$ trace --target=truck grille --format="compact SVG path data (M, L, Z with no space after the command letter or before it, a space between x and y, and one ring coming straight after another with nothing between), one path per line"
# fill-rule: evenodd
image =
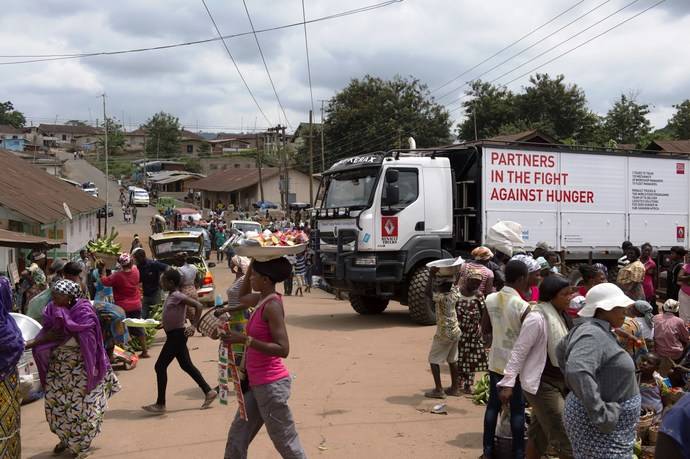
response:
M332 232L328 232L320 231L319 235L322 242L326 244L332 245L336 245L338 241L337 240L337 236ZM342 240L343 244L347 244L351 243L355 241L357 237L356 233L352 231L348 231L343 233Z

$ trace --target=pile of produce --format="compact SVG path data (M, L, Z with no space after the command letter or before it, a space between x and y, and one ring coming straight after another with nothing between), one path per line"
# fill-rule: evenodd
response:
M246 239L246 244L257 244L263 247L277 247L294 246L299 244L308 243L308 236L302 230L292 229L291 230L270 232L270 230L266 230L261 233L249 232L245 233Z
M162 321L163 303L151 306L149 310L149 317L158 321ZM145 327L144 330L146 338L147 345L149 348L152 344L156 335L158 329L154 327ZM141 348L139 340L130 336L130 340L126 345L126 349L131 352L141 352Z
M110 235L106 235L105 237L92 241L87 244L87 248L90 252L95 253L100 253L110 255L118 255L122 249L119 243L114 242L118 235L114 226L111 229Z
M489 395L489 390L490 386L489 377L488 373L483 375L481 379L477 382L474 388L473 395L473 403L480 405L486 405L488 401Z

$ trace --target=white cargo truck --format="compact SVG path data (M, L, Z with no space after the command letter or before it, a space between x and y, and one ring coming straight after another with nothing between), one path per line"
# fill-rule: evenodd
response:
M690 224L690 176L687 156L660 156L648 152L590 151L564 146L512 143L480 142L471 145L432 150L416 150L373 153L340 160L324 173L313 214L316 244L325 279L332 287L348 290L352 307L360 314L381 313L392 299L408 306L413 320L423 324L434 323L434 311L425 294L428 272L424 265L432 260L465 254L484 242L489 228L500 220L521 223L526 250L532 248L540 241L546 241L568 261L610 259L620 253L620 242L629 240L638 245L648 240L662 250L678 245L687 246L686 231Z

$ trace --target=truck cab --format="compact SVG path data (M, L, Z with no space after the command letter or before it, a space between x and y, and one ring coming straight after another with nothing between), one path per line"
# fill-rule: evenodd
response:
M453 174L448 157L397 152L368 154L345 159L336 163L325 173L317 198L317 206L312 210L317 236L315 244L320 255L325 280L333 287L349 291L351 307L360 314L379 314L387 307L389 300L396 300L409 307L412 320L422 324L435 323L434 309L425 293L428 280L427 262L451 256L447 249L453 237Z

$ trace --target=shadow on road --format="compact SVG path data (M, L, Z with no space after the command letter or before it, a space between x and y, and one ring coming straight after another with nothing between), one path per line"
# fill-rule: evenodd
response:
M416 328L420 326L413 323L407 311L391 311L376 315L360 315L354 312L348 313L323 314L304 316L291 316L287 318L288 325L302 328L323 330L342 331L381 329L400 327Z
M481 432L465 432L460 434L454 439L447 442L449 444L456 447L463 448L481 449L482 445L483 435Z

